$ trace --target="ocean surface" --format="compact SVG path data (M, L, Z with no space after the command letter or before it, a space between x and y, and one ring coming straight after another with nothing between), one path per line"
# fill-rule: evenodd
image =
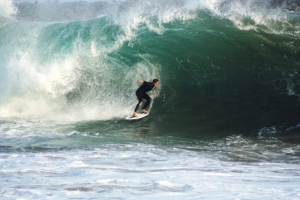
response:
M32 13L29 5L18 8L11 0L0 0L0 186L0 197L5 200L26 199L215 199L300 199L300 42L300 13L268 6L269 1L181 0L168 0L104 1L105 9L92 8L96 16L86 15L88 8L83 1L68 9L79 15L72 19L71 14L58 15L59 2L38 2L31 18L18 18L21 14ZM139 121L125 121L125 117L132 114L137 101L135 91L139 86L138 79L150 81L158 77L160 83L148 116Z

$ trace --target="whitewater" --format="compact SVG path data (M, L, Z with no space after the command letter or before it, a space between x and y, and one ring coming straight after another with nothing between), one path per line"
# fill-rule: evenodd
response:
M273 1L249 0L245 1L235 0L163 0L146 1L142 0L98 1L46 1L0 0L0 199L214 199L300 199L300 193L300 136L300 84L299 79L300 59L300 15L298 11L283 9L297 5L285 0L285 7L275 7ZM160 80L159 88L153 98L150 113L146 118L132 123L123 119L132 114L137 102L135 92L139 85L138 79L149 81L155 78Z

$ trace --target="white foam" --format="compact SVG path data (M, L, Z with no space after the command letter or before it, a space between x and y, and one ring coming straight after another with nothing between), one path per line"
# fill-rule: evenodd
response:
M64 121L93 120L103 120L124 117L132 113L136 102L136 98L134 94L139 85L138 80L142 78L146 81L149 77L159 78L158 66L148 61L147 55L143 55L143 60L134 66L124 66L120 63L112 61L107 62L106 52L111 52L122 44L131 37L123 36L112 45L107 47L100 44L93 40L84 44L80 38L73 41L73 50L71 54L64 54L52 59L47 57L48 62L40 62L40 55L35 52L40 51L36 48L44 44L37 44L39 41L39 37L43 37L43 30L53 24L35 24L34 29L28 24L22 24L22 28L27 34L20 33L15 36L21 39L17 46L13 43L6 44L9 48L1 50L5 58L5 64L1 70L5 79L1 80L2 85L5 85L1 94L0 117L5 118L42 119ZM74 102L69 103L68 94L74 90L82 95ZM53 46L49 45L50 50L55 47L57 41L52 41Z
M295 21L293 18L292 13L277 9L268 9L270 2L258 2L254 0L241 1L239 0L228 1L222 0L205 0L202 4L201 8L205 8L215 15L225 19L228 19L233 22L234 25L241 30L260 30L271 33L280 34L286 34L295 35L299 30L299 24L291 24L290 21Z
M74 82L76 78L75 70L77 62L72 58L66 59L62 62L58 62L50 63L42 68L38 64L34 62L32 57L27 53L20 53L18 59L11 59L11 62L8 64L9 78L8 88L6 88L10 93L6 103L2 103L1 106L0 117L35 117L48 115L52 111L60 108L66 104L66 99L62 96L75 87Z
M141 144L127 145L113 144L109 145L97 145L97 149L72 149L60 151L35 153L29 152L17 152L13 154L6 152L0 153L2 160L0 167L1 178L5 183L5 187L0 188L0 193L14 199L21 197L26 190L28 199L39 199L48 195L55 199L76 198L98 198L100 192L102 198L151 199L195 199L245 199L271 199L275 196L279 199L296 199L299 195L297 174L299 170L298 162L290 163L286 157L287 162L259 161L248 163L226 160L226 153L218 153L210 151L192 151ZM94 158L95 153L101 155L101 158ZM216 154L225 156L221 161ZM276 159L281 157L276 154L272 159ZM122 157L124 153L131 156ZM61 159L51 159L55 157Z
M17 12L17 8L13 5L13 1L11 0L0 0L0 16L7 18L12 18Z
M64 121L91 120L97 119L102 120L124 117L132 113L136 102L136 98L133 93L139 85L137 80L142 79L147 80L148 77L154 77L159 78L157 69L153 64L146 62L141 62L136 65L126 69L127 71L122 70L121 66L106 66L109 64L97 65L93 64L86 66L79 62L80 54L76 54L68 57L61 61L56 61L40 66L33 60L36 59L27 53L20 53L18 59L12 59L8 66L9 72L9 87L4 88L10 92L6 99L0 106L0 117L7 118L16 117L30 119L42 118L46 119ZM78 87L78 81L89 87L82 90L82 96L80 101L73 104L69 104L66 94ZM121 81L129 86L129 88L122 88L121 85L115 82L116 80ZM99 69L103 70L103 74L96 74L90 75L94 71L98 71ZM97 47L93 45L94 56L97 60ZM85 76L85 70L89 72ZM147 61L146 57L143 58Z

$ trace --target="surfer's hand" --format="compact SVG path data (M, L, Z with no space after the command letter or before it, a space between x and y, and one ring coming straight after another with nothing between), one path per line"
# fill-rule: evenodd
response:
M144 82L141 78L139 81L140 85L141 84Z

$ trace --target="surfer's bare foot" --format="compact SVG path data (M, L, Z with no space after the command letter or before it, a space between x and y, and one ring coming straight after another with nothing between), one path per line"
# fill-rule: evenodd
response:
M137 113L135 111L133 114L133 117L138 117Z
M147 114L148 112L148 111L144 109L143 111L142 109L142 113Z

